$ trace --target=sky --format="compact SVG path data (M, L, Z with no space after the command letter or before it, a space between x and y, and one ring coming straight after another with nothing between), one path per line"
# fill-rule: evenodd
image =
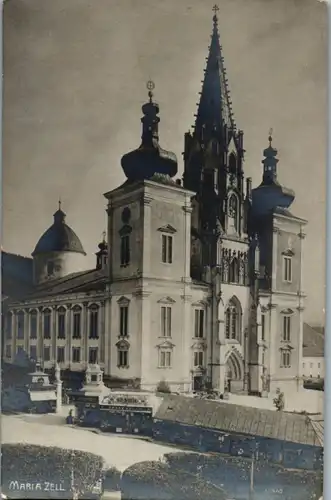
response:
M141 131L141 106L147 99L146 82L151 78L155 83L155 98L160 106L160 142L162 147L175 152L179 160L179 176L183 170L182 153L185 133L193 125L212 27L212 1L202 0L7 0L4 11L3 191L3 246L5 250L24 255L30 255L42 233L50 226L60 198L69 224L81 238L91 268L95 265L95 253L106 224L106 200L102 195L125 180L119 161L123 154L139 146ZM305 243L304 289L308 294L305 320L313 324L324 323L325 265L325 222L327 59L327 6L314 0L219 0L219 26L236 123L244 131L245 175L253 177L253 185L260 183L262 152L267 145L268 130L273 127L273 146L278 149L278 176L281 183L295 190L296 198L291 210L294 214L309 221Z

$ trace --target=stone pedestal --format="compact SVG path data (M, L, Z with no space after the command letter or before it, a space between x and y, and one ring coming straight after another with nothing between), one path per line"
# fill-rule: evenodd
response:
M56 389L56 412L59 413L61 412L62 408L62 382L60 376L60 369L58 363L55 368Z

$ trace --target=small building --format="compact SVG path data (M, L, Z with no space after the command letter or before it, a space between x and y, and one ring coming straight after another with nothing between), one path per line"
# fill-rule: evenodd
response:
M303 354L302 371L304 379L313 381L315 380L324 379L325 368L324 367L324 329L315 328L304 322L303 335Z
M129 392L123 392L113 391L105 386L103 380L103 374L99 365L91 365L86 369L85 383L81 390L73 392L71 396L71 401L75 405L77 418L81 425L96 427L104 431L116 432L132 434L145 434L152 435L152 422L155 404L151 399L158 399L149 394L146 394L135 391Z
M40 365L37 364L34 371L22 376L21 380L12 385L5 388L2 393L2 411L19 411L33 413L52 413L56 411L57 398L56 395L56 386L50 383L49 376L41 369Z

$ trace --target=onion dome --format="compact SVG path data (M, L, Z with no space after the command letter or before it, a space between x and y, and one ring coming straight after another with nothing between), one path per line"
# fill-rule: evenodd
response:
M102 240L98 245L99 251L95 253L97 258L96 263L96 269L100 269L104 268L107 263L108 257L108 246L106 240L106 232L103 232L102 239Z
M66 214L61 209L61 203L59 200L59 208L53 215L54 219L53 223L40 238L32 254L32 256L45 253L56 252L74 252L86 255L80 240L76 234L65 222Z
M279 182L277 178L277 165L279 160L277 158L277 150L272 145L272 128L269 134L269 146L263 151L264 157L262 161L263 167L263 176L261 184L252 191L252 207L255 214L267 211L279 207L288 209L295 199L295 194L293 190L283 186Z
M160 120L158 116L159 112L159 107L157 103L153 101L153 95L154 83L150 81L147 84L149 101L142 106L143 117L141 118L142 126L142 142L139 148L124 155L121 160L121 165L126 176L130 182L146 179L150 179L156 174L162 174L173 178L177 173L178 167L176 155L161 148L159 144L158 127Z

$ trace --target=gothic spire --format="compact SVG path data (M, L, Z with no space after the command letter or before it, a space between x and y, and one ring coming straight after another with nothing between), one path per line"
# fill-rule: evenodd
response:
M232 111L232 106L222 51L219 38L217 11L220 9L215 5L213 8L214 13L213 20L213 28L205 72L195 125L195 135L204 135L204 132L222 130L224 126L234 130L236 127Z

